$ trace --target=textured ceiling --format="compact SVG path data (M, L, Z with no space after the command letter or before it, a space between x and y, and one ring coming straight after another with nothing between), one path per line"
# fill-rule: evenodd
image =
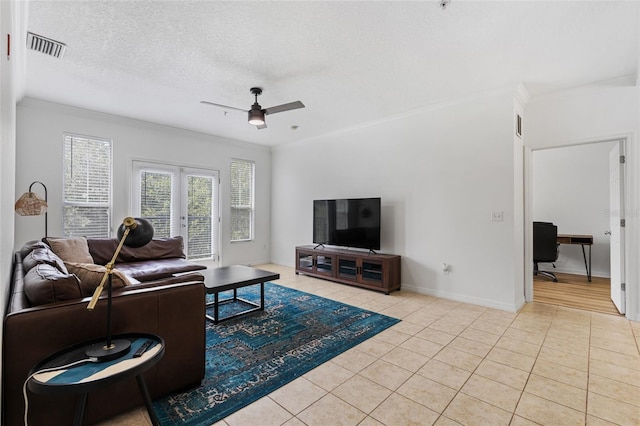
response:
M277 145L363 125L420 108L497 89L512 88L523 82L532 95L612 79L635 81L639 61L638 2L613 1L452 1L444 10L437 1L291 1L231 2L215 1L176 2L166 1L29 1L27 30L66 43L68 49L61 60L31 50L26 53L26 96L265 145ZM268 129L259 130L248 124L245 113L200 104L201 99L248 110L254 99L248 89L256 85L265 89L258 101L264 108L301 99L307 108L267 116Z

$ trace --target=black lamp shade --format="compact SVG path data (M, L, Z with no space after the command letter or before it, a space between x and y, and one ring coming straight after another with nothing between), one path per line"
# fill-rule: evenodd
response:
M125 240L124 245L134 248L141 247L150 242L154 234L154 230L152 224L147 220L143 218L126 218L117 230L117 236L120 240L124 234L126 229L129 227L130 231Z

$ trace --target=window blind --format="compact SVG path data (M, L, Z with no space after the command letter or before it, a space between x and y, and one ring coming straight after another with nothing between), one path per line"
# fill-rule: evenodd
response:
M187 210L188 248L189 258L209 258L213 256L216 238L215 233L216 229L212 221L218 216L214 214L214 182L212 176L207 176L187 175L187 198L188 202Z
M64 134L63 153L63 236L110 237L110 230L111 194L112 178L112 145L111 140Z
M254 176L255 166L253 161L233 159L231 163L231 188L230 192L231 200L231 241L244 241L253 239L254 187Z
M163 170L155 170L143 168L140 171L140 207L141 217L145 218L151 222L154 228L154 236L158 238L167 238L172 236L172 225L173 223L172 216L175 179L175 173Z

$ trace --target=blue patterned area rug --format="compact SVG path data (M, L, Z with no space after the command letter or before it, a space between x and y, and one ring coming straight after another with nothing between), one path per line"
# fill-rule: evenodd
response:
M206 332L206 371L201 386L183 393L175 394L154 402L154 407L162 425L208 426L257 400L350 348L368 339L400 321L399 320L334 301L267 282L265 286L265 311L259 311L215 325L208 321ZM238 290L239 297L254 301L259 301L259 285ZM221 305L221 318L238 309L244 309L240 302Z

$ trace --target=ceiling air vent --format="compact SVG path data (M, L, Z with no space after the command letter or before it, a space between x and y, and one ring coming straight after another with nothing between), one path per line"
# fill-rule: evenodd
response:
M41 36L27 31L27 48L52 56L56 58L62 58L65 52L66 48L66 44Z

